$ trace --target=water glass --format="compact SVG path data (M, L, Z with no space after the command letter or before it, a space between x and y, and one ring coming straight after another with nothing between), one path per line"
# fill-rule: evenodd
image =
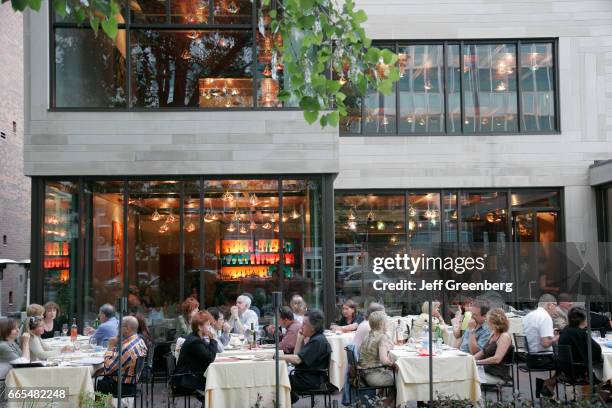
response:
M62 336L67 336L68 330L68 326L67 324L63 324L62 327Z
M442 338L438 338L436 341L436 350L441 353L443 345L443 340Z
M60 336L60 331L54 331L53 337L55 338L59 338Z

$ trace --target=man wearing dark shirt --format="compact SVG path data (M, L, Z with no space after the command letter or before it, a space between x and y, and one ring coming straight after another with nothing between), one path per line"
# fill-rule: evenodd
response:
M327 369L329 365L329 360L331 353L331 347L323 334L324 326L324 315L318 310L314 309L306 312L301 329L298 334L294 354L284 355L280 358L294 365L296 370L290 376L292 404L298 401L298 397L297 392L307 390L319 388L323 383L327 381L326 375L312 370L318 370ZM308 342L304 345L304 338L309 338Z

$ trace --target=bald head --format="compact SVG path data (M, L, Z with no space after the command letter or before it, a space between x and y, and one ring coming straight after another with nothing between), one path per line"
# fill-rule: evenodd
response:
M122 321L122 327L124 330L124 335L129 336L130 336L137 333L139 324L137 319L133 316L125 316Z

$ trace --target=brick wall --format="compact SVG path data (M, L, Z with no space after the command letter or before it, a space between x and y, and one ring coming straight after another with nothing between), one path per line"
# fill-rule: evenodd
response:
M22 159L23 153L24 120L23 79L23 16L13 11L9 2L0 5L0 129L6 135L5 139L0 138L0 257L17 260L30 258L30 179L24 176ZM4 279L0 284L0 314L5 314L18 310L25 300L23 295L25 284L24 268L12 265L5 270ZM13 292L13 302L9 305L9 292ZM7 245L3 245L2 238L7 235ZM13 122L16 122L16 131L13 130Z

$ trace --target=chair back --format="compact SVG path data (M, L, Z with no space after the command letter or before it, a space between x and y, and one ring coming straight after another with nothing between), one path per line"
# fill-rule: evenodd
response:
M528 343L526 339L526 336L514 333L515 349L515 353L520 354L525 354L529 353L529 348Z
M138 383L145 369L147 362L147 355L146 355L138 357L136 362L135 375L136 383Z

